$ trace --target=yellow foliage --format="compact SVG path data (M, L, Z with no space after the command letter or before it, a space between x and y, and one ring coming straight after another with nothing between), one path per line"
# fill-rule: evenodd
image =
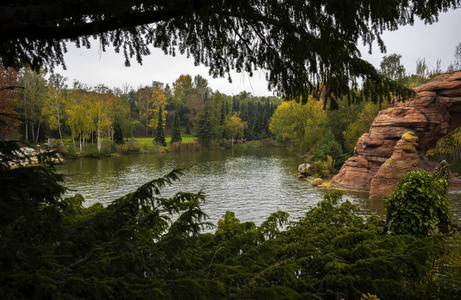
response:
M244 133L244 130L248 128L247 122L242 122L241 118L239 118L237 113L232 114L234 115L229 116L226 120L224 125L226 130L228 134L228 136L232 137L232 139L237 139L243 137Z
M153 89L151 99L151 108L149 108L149 112L150 120L148 126L154 129L157 125L158 119L158 114L161 107L162 111L163 126L165 129L166 121L166 117L168 112L165 109L167 103L166 99L167 100L163 90L157 86L156 85Z
M376 295L368 293L366 294L362 294L362 296L360 300L379 300L381 299L376 296Z
M324 109L321 101L318 101L310 97L305 105L297 102L291 101L282 102L273 115L269 128L279 141L290 141L295 151L302 154L306 153L320 140L324 133L325 129L323 125L327 120L327 115Z
M428 157L433 157L448 158L457 154L459 160L460 156L461 148L461 128L457 128L439 140L435 148L430 150L426 153Z

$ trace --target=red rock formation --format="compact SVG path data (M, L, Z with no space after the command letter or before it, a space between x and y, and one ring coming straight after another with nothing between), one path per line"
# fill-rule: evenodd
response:
M392 183L392 186L384 186L387 177L381 177L372 184L372 180L386 161L393 155L394 151L401 151L400 147L395 147L405 133L411 130L418 138L418 142L415 146L419 159L418 163L412 166L416 169L432 170L435 166L425 159L425 152L434 147L440 138L461 125L461 71L442 74L431 81L414 89L416 93L415 97L405 101L393 100L391 108L381 111L372 124L369 132L361 136L354 150L354 155L343 166L338 174L332 180L346 188L370 190L370 197L386 197L398 183ZM399 168L397 164L390 167L388 163L379 174L390 174L390 168ZM394 181L389 178L389 182Z
M393 150L392 156L383 163L375 175L371 180L370 189L370 198L386 198L395 188L398 184L402 176L411 171L419 168L420 159L417 150L416 150L418 138L411 130L403 135L401 139L397 143Z

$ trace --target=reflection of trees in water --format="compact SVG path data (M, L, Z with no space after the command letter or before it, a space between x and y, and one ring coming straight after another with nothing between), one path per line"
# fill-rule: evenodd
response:
M451 205L449 209L451 217L452 217L452 221L454 224L461 225L461 190L457 191L451 192L448 195L448 201L449 199Z

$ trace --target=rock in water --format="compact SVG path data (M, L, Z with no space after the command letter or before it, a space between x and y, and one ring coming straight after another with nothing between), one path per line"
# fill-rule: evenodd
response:
M312 172L312 167L311 165L307 163L302 163L304 164L299 165L298 169L298 173L304 176L310 176Z
M312 183L313 186L319 186L323 184L324 183L323 179L319 178L315 178Z
M418 139L415 149L417 153L413 153L412 157L418 156L418 162L414 169L433 171L436 164L429 162L424 154L436 145L437 141L448 133L461 125L461 71L447 73L436 77L431 81L414 89L417 94L414 98L404 101L397 98L393 99L391 108L381 111L372 123L369 133L365 133L360 137L354 150L354 156L347 160L339 172L332 180L346 188L370 190L370 194L387 197L390 187L381 192L371 191L380 187L378 184L383 172L387 172L390 162L385 166L386 170L381 171L380 176L372 187L372 180L377 174L383 164L393 155L394 151L403 151L400 146L396 147L406 133L412 131Z

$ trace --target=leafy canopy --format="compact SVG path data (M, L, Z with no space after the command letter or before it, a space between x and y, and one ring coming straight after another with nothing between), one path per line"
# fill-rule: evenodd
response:
M284 1L244 0L179 0L175 1L157 0L132 0L97 2L86 0L52 1L47 0L35 1L17 0L3 2L0 8L0 58L5 66L18 67L24 63L32 65L35 69L44 68L50 69L64 62L67 41L90 48L90 37L97 38L103 51L110 45L125 55L125 64L129 65L133 56L141 64L142 56L150 54L149 46L161 49L168 54L174 55L178 52L193 57L195 64L202 64L209 67L209 73L215 77L230 76L231 69L252 75L255 70L267 70L268 87L288 96L306 96L321 83L328 85L328 91L338 96L349 92L351 87L357 86L358 79L369 81L364 86L366 90L375 90L382 94L399 88L380 75L371 64L362 59L358 46L359 40L370 47L376 40L382 52L386 49L381 37L383 30L396 30L400 25L412 24L417 17L428 23L437 22L438 13L460 5L460 0L411 0L373 1L369 0L351 1L304 0Z

